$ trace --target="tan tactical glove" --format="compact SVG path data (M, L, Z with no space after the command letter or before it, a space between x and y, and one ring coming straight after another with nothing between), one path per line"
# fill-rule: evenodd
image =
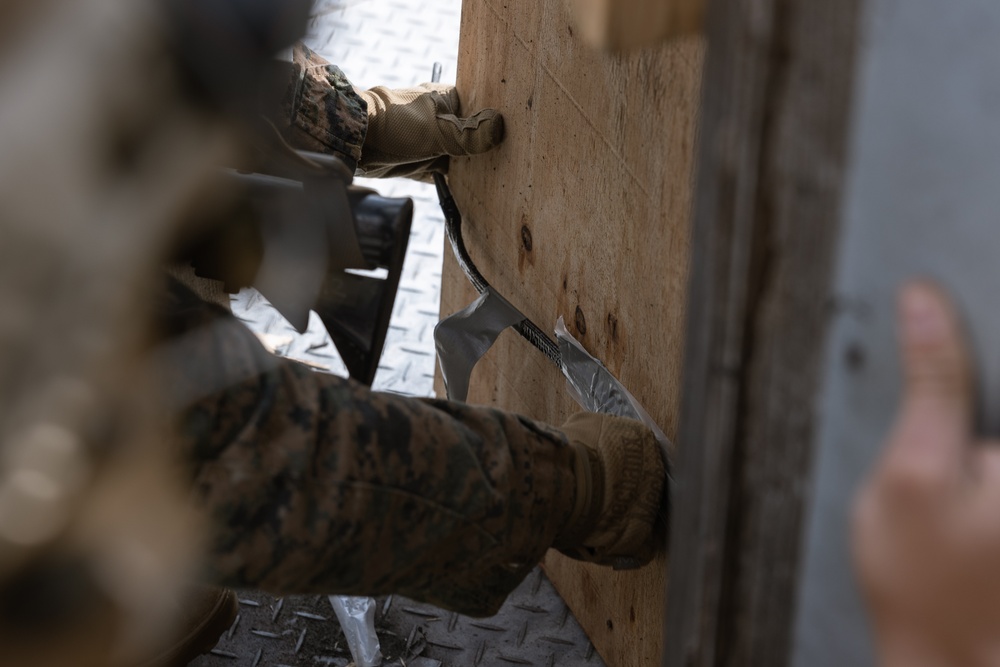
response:
M370 177L387 177L406 176L421 180L430 180L432 172L447 172L449 156L473 155L490 150L502 141L504 134L503 117L495 109L484 109L469 117L459 117L459 99L456 87L440 84L423 84L411 89L393 90L381 86L360 92L368 107L368 127L359 164L360 174Z
M577 490L575 508L555 546L563 553L573 558L621 568L638 567L649 562L666 539L667 479L664 455L652 432L640 422L615 416L581 412L573 416L562 428L577 453L576 466Z

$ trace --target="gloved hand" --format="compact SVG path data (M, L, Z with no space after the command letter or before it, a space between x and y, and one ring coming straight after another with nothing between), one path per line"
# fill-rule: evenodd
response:
M577 484L575 508L566 528L557 539L556 548L572 558L623 568L643 565L651 561L659 547L666 544L667 479L665 457L651 430L638 421L604 414L578 413L561 428L578 454L575 469Z
M459 98L455 86L428 83L410 89L394 90L381 86L360 92L368 107L368 127L359 164L360 174L370 177L387 177L406 176L421 180L430 180L432 171L446 172L450 156L464 156L486 152L501 142L504 135L503 117L495 109L484 109L468 117L459 116Z

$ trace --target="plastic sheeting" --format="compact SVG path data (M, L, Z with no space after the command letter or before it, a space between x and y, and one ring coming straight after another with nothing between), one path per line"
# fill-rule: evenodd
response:
M473 368L494 343L503 330L526 319L512 304L490 288L468 306L441 321L434 330L435 344L448 398L457 401L465 401L468 394L469 382Z
M373 598L342 596L329 596L329 601L337 616L345 635L352 656L357 667L377 667L383 663L379 640L374 627L376 604Z
M652 430L657 440L667 452L671 445L665 434L636 399L610 372L600 361L588 353L584 347L569 333L561 316L557 322L555 331L562 359L562 371L567 380L567 392L587 411L614 415L634 419L642 422Z

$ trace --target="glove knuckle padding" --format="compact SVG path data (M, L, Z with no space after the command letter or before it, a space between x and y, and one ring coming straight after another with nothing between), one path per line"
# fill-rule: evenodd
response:
M485 109L467 118L459 117L454 114L438 114L437 119L441 142L444 152L452 156L474 155L490 150L503 139L503 125L502 116L494 109Z

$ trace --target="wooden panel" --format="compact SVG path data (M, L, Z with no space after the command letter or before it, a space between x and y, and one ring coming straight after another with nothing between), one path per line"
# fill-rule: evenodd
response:
M548 331L562 314L572 332L632 390L670 437L676 430L682 359L693 151L703 52L701 39L694 37L626 56L603 55L585 46L575 34L564 0L470 0L464 3L458 84L465 109L496 107L506 115L508 136L502 147L489 155L454 161L450 180L465 217L465 234L471 253L487 279L530 318ZM611 667L650 666L659 663L666 565L665 556L643 570L624 574L581 565L551 553L545 562L548 572ZM578 409L568 397L560 373L514 333L506 332L473 373L469 401L494 405L558 424ZM452 313L476 296L450 255L446 256L442 313Z
M831 265L837 247L859 0L737 0L712 5L706 33L712 46L706 66L698 179L693 231L683 415L676 473L679 480L672 527L671 568L677 574L668 593L665 664L672 667L757 665L780 666L789 662L809 466L817 427L815 414L826 334L832 309Z
M576 21L584 38L590 43L602 47L622 49L653 44L668 38L701 32L705 0L572 0Z

